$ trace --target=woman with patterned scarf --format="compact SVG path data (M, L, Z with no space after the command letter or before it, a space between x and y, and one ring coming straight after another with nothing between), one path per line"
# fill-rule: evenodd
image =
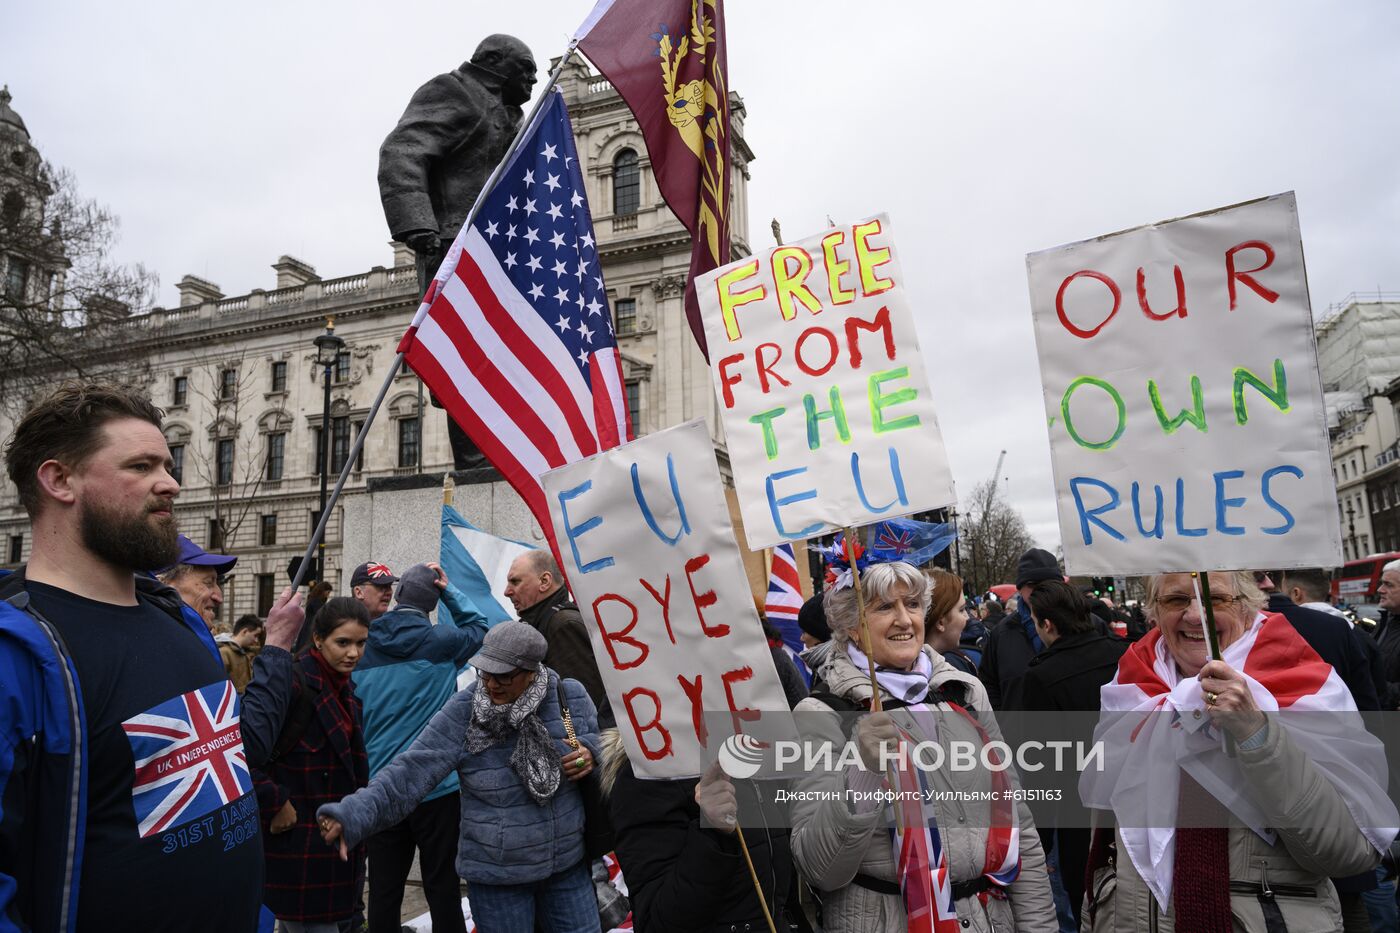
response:
M367 788L318 811L323 838L343 854L368 836L403 819L452 769L458 771L462 816L456 870L469 884L473 918L480 933L532 933L537 927L549 933L599 933L596 893L584 856L584 814L582 797L575 783L591 775L600 747L595 709L583 686L542 665L547 642L534 628L519 622L503 622L491 629L471 663L480 675L477 683L453 696L408 750L379 772ZM579 748L569 747L560 698L570 714Z
M1104 768L1084 771L1079 787L1086 806L1113 811L1117 830L1096 829L1091 849L1085 930L1149 930L1211 933L1343 930L1339 899L1330 879L1374 869L1396 835L1400 819L1387 795L1385 749L1367 730L1344 683L1282 615L1261 612L1266 601L1248 572L1211 572L1205 592L1191 573L1164 574L1148 579L1147 616L1155 627L1122 656L1115 678L1101 689L1102 713L1095 737L1106 750ZM1219 637L1220 658L1212 661L1201 606L1210 601Z
M981 749L1001 736L979 679L959 671L924 643L924 621L929 601L929 583L923 572L904 562L870 563L858 557L870 644L883 711L862 715L850 731L862 764L818 769L800 782L801 796L793 806L791 843L794 859L810 883L820 890L826 933L943 933L947 931L1058 931L1039 835L1025 803L1011 801L1013 769L992 770L977 762L969 769L914 767L908 762L883 771L894 750L936 743L947 754L953 741ZM851 568L835 560L824 605L833 640L809 650L802 657L815 673L814 694L796 707L805 739L843 749L850 716L871 709L873 692L861 639ZM879 798L893 786L903 795L896 812Z

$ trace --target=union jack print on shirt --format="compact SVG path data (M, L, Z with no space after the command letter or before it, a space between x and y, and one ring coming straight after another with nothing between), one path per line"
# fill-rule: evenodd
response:
M125 721L123 726L132 747L134 761L133 802L140 835L143 839L212 812L240 798L252 789L239 723L239 700L231 682L224 680L175 697Z

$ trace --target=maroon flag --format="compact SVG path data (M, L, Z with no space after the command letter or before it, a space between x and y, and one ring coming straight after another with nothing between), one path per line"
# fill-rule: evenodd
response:
M579 47L623 97L640 125L660 191L676 216L692 235L692 258L685 291L685 307L691 330L703 354L707 346L695 294L695 277L730 261L729 217L730 195L730 125L722 0L601 0L576 35Z

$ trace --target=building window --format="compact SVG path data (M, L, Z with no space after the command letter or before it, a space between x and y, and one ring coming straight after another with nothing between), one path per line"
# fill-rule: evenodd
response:
M618 299L613 303L615 318L614 333L618 336L623 336L635 333L636 329L636 301L632 299Z
M231 401L235 399L237 395L237 384L238 374L236 369L232 368L221 370L220 379L219 399L222 401Z
M220 486L230 485L233 481L234 441L230 438L217 440L216 457L216 483Z
M268 449L267 456L266 479L270 481L277 481L283 478L285 459L285 433L272 433L267 436Z
M23 549L23 534L10 535L9 548L9 563L17 563L21 562Z
M260 516L260 544L264 546L276 545L277 529L277 515L275 514L265 514Z
M5 284L5 293L8 298L17 302L23 301L25 295L30 264L13 256L9 258Z
M176 376L173 381L172 394L172 404L175 406L183 406L187 404L188 398L188 376Z
M208 545L207 550L213 552L222 550L224 546L224 529L222 521L217 518L208 519Z
M628 215L637 213L640 205L640 173L637 153L630 149L624 149L614 159L614 197L613 214L618 215Z
M169 447L171 458L171 466L170 473L173 479L178 483L183 483L183 464L185 452L185 445L181 444L176 444Z
M419 433L419 418L401 418L398 423L398 467L403 468L415 467L418 463L420 438Z
M276 590L276 574L258 574L256 578L257 595L256 612L260 617L266 618L272 607Z
M332 419L331 472L338 474L343 468L348 457L350 442L350 423L348 417L337 417Z
M638 381L630 381L625 384L628 415L634 435L640 435L640 386Z
M271 392L285 392L287 389L287 363L284 361L274 361L271 366Z
M334 383L339 384L346 382L350 379L351 357L350 352L343 350L338 353L336 359L334 367L333 378Z

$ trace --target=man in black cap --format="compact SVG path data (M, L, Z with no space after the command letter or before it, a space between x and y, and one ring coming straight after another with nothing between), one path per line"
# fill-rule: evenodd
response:
M1021 681L1030 662L1045 646L1037 632L1030 610L1029 597L1035 583L1047 580L1064 580L1056 557L1043 549L1033 548L1023 554L1018 564L1016 578L1019 596L1017 614L1008 616L990 630L979 673L995 710L1020 709Z

